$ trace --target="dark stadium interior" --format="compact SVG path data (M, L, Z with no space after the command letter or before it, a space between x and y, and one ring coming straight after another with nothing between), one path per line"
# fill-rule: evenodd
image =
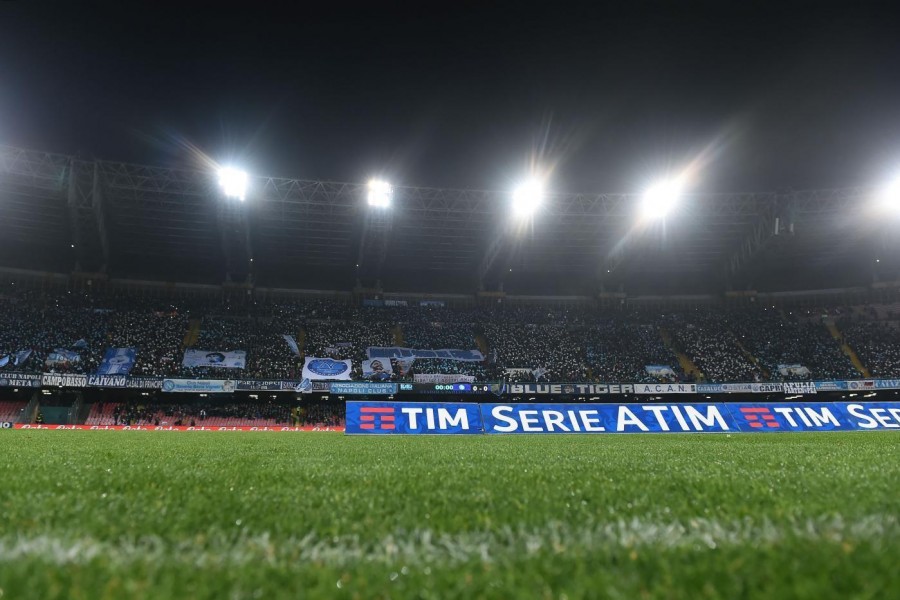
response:
M0 600L167 599L381 599L900 600L900 32L899 0L604 0L588 2L167 2L95 0L5 0L0 12Z

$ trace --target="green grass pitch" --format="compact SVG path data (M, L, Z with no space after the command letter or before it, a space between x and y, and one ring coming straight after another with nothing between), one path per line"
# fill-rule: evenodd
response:
M438 598L900 598L900 435L894 432L722 435L347 437L338 434L1 431L0 436L0 598L38 598Z

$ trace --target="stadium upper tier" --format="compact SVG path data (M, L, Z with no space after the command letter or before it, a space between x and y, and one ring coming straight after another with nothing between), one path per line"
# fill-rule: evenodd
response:
M356 280L382 281L389 290L454 292L501 288L519 294L582 294L625 287L630 293L713 293L728 289L801 289L861 285L897 277L896 206L883 215L875 187L709 194L685 189L666 218L645 218L642 193L562 193L565 182L549 182L528 221L516 217L514 189L492 191L417 187L392 182L388 204L370 203L368 185L246 175L244 194L222 187L215 168L194 164L165 168L79 158L0 145L0 263L9 267L61 272L103 272L115 277L219 284L223 281L250 281L261 286L348 290Z
M409 362L385 361L383 372L365 374L379 379L412 380L418 375L449 375L445 380L590 382L708 381L712 382L851 379L865 377L900 377L900 315L895 305L874 305L794 311L771 307L709 308L662 312L586 307L521 306L502 304L490 307L398 306L358 306L331 300L225 303L220 299L162 300L133 293L107 294L70 292L9 291L0 295L0 371L97 373L109 348L134 349L133 360L126 360L132 376L238 379L300 379L306 358L319 357L351 361L353 379L363 379L368 347L396 346L419 349L479 350L485 360L469 361L429 358ZM202 350L223 360L236 350L245 352L244 368L228 368L204 362L185 365L188 350ZM298 345L296 354L285 336Z

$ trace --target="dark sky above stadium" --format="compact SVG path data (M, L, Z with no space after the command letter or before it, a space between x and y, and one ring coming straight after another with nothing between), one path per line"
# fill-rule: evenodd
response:
M213 4L0 2L0 143L110 159L174 166L190 160L185 146L196 145L217 160L231 160L258 174L355 181L380 173L397 183L452 187L505 188L520 178L534 158L553 167L551 188L563 191L638 191L663 170L676 169L702 154L705 166L696 186L709 192L819 187L876 183L900 168L900 25L887 3L848 2L832 7L825 3L633 2L595 3L586 8L554 2L527 9L522 4L450 3L363 4L303 3L277 8L267 3Z

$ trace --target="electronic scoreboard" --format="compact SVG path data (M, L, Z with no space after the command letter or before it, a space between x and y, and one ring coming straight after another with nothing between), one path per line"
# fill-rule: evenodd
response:
M443 394L483 394L491 392L491 384L471 383L435 384L413 383L399 383L399 393Z

